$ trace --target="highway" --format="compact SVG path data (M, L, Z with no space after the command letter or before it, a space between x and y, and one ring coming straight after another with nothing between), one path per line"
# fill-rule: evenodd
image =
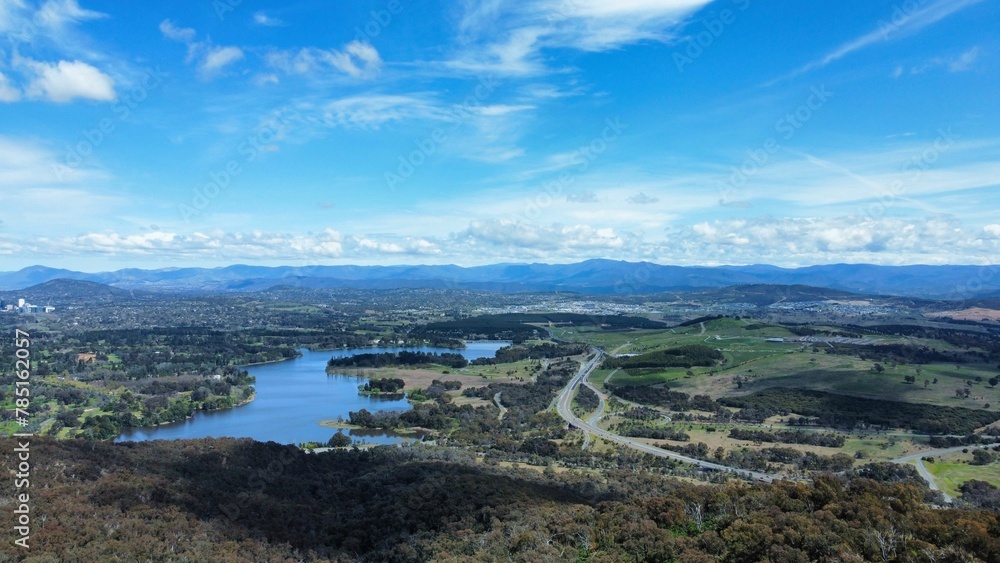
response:
M582 381L582 383L594 392L599 397L599 406L586 421L585 423L596 427L607 406L607 400L606 396L589 382L585 377ZM591 441L590 433L584 432L585 439L581 449L587 450Z
M598 367L604 356L603 351L591 349L595 354L591 360L582 366L575 376L560 392L555 401L558 414L573 426L584 431L585 437L583 449L587 449L591 442L591 435L655 456L672 459L712 470L730 472L748 478L765 482L770 482L787 478L783 476L739 469L693 458L612 433L599 427L598 422L607 408L607 396L591 384L587 379L591 372ZM932 490L941 490L935 479L923 464L922 458L930 456L935 457L974 448L992 448L1000 443L986 445L960 446L939 449L917 453L895 459L891 462L903 464L913 463L921 477L926 480ZM574 392L581 383L596 393L601 401L598 409L585 421L573 414L571 407ZM942 493L947 503L953 500L949 495ZM911 437L915 435L899 434Z
M738 469L689 457L609 432L588 421L581 420L573 414L571 407L574 391L600 363L604 354L599 350L595 350L594 358L582 366L578 372L556 398L557 411L561 417L575 427L581 429L586 433L595 435L605 440L629 447L638 451L659 457L667 458L694 465L711 470L730 472L743 477L765 482L770 482L784 477L759 472ZM589 435L585 442L589 444Z

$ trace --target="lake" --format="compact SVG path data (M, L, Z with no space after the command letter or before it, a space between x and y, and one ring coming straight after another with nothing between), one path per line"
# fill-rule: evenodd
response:
M332 357L345 357L362 353L396 352L401 350L444 353L459 353L469 360L493 356L496 350L511 343L503 341L469 341L465 350L430 347L364 348L312 352L303 348L301 357L281 362L244 367L255 378L256 399L246 405L230 409L195 413L193 417L184 421L155 427L125 429L116 441L139 441L165 439L186 439L210 437L248 437L256 440L292 444L309 441L324 443L338 430L318 425L322 420L336 420L339 415L347 420L349 411L357 411L363 408L373 412L378 410L401 411L409 410L412 406L404 399L395 400L366 397L358 394L358 387L366 379L349 376L326 374L327 361ZM348 432L355 439L370 443L387 444L398 443L413 440L383 431L362 429Z

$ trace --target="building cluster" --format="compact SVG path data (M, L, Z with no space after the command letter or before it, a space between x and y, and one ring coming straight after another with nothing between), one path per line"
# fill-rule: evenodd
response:
M0 311L10 313L28 314L37 313L51 313L55 311L55 307L50 305L42 306L29 303L21 297L16 303L8 303L1 299L0 300Z
M541 300L525 305L510 305L494 307L476 307L476 314L499 314L545 312L571 313L593 315L636 315L657 314L663 312L646 305L582 300L584 301L569 301L554 299L550 300Z

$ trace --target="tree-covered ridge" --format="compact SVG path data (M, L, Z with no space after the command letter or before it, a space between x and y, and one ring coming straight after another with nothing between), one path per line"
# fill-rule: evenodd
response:
M502 347L496 351L493 358L480 358L470 361L474 365L486 365L515 362L527 359L557 358L577 355L585 353L589 347L585 344L579 343L560 343L542 342L544 343L512 345Z
M607 369L621 368L626 369L657 368L690 368L696 366L713 366L725 359L724 355L717 349L703 345L693 344L668 349L655 351L633 356L610 357L603 361L602 368Z
M445 365L454 368L462 368L468 366L468 361L461 354L449 353L401 351L397 352L373 353L363 353L341 358L332 358L327 362L328 369L341 367L362 368L374 368L402 366Z
M855 397L812 390L769 388L744 397L726 397L718 400L722 405L755 411L758 417L766 418L775 415L787 415L792 413L815 418L815 422L824 426L851 428L867 426L910 429L918 432L932 434L969 434L1000 419L1000 413L957 407L917 404Z
M360 561L563 561L700 562L971 561L1000 561L1000 515L981 509L932 509L922 502L929 493L909 468L891 465L865 466L849 477L818 476L813 483L694 485L640 471L542 473L477 462L472 455L453 450L379 448L375 450L307 454L291 446L230 439L111 444L37 439L32 441L33 481L47 485L32 489L31 557L40 561ZM984 506L995 504L996 489L978 481L967 487L962 501ZM2 542L0 558L20 561L26 555L10 542ZM7 468L14 464L14 441L0 438L0 451ZM14 480L3 480L0 494L11 499Z
M664 328L664 324L641 317L618 315L589 315L573 313L506 313L508 314L483 315L447 321L433 322L414 329L411 334L415 336L425 337L429 335L445 336L451 338L509 340L518 343L542 336L547 332L535 325L549 325L595 327L612 330Z

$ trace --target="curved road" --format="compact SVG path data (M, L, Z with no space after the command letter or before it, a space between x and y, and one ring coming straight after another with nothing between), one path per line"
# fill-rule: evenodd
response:
M604 352L597 350L593 359L583 365L557 397L556 402L557 410L561 417L574 426L581 429L588 434L592 434L608 441L629 447L638 451L659 457L672 459L711 470L731 472L739 476L766 482L783 479L783 477L754 471L744 470L701 460L683 455L612 433L598 427L594 424L580 419L573 414L571 407L573 392L576 388L599 364Z
M923 458L928 457L934 457L959 452L965 449L972 450L978 448L991 448L1000 444L995 443L984 445L966 445L927 451L898 458L891 460L895 463L906 464L913 462L920 476L927 482L932 490L941 491L935 477L928 471L923 462ZM942 494L946 502L951 503L953 498L942 491Z
M501 402L501 396L502 392L497 392L493 398L495 403L499 410L498 420L502 421L505 415L509 410L503 406Z

